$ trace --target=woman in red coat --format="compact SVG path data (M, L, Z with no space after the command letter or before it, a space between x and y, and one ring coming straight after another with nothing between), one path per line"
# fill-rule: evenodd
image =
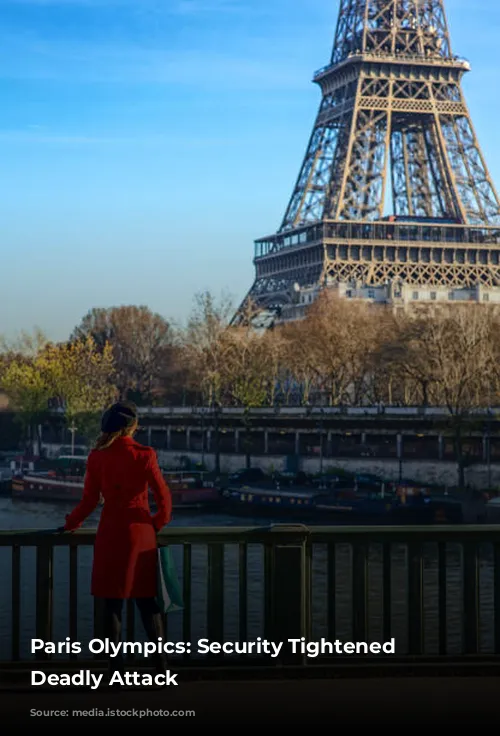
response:
M95 540L91 590L93 596L105 600L106 616L106 635L115 643L120 643L123 600L134 599L139 609L144 627L150 640L157 640L164 637L163 618L156 601L157 591L157 534L171 519L172 502L170 492L162 476L154 450L139 444L132 438L138 427L137 409L133 403L120 401L103 414L101 425L102 433L88 459L82 501L66 518L64 531L74 531L94 511L102 497L104 504ZM148 487L153 491L158 513L151 515L148 497ZM123 660L114 657L112 670L123 669ZM158 671L164 671L166 664L165 656L157 658Z

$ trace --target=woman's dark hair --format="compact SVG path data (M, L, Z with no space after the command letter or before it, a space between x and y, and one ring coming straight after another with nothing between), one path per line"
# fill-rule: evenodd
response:
M111 446L118 437L131 435L137 426L138 419L137 406L131 402L124 401L116 403L104 412L101 421L101 433L95 445L95 450L103 450Z

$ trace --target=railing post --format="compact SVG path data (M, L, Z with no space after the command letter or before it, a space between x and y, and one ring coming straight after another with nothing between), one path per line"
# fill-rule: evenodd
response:
M310 607L309 597L310 588L307 541L308 530L301 526L296 527L283 525L274 527L271 533L277 535L272 548L271 586L271 620L270 633L273 641L283 643L280 660L282 664L303 664L306 660L305 656L299 653L294 654L288 639L308 638L308 623ZM281 533L295 534L293 540L280 542L278 538Z
M464 609L464 629L465 651L465 655L475 655L479 654L479 582L478 553L477 544L474 542L467 542L463 548L463 587Z
M106 634L105 627L105 604L103 599L98 598L94 598L94 618L93 637L97 639L104 639ZM92 656L96 660L105 659L105 655L96 653Z
M383 564L383 624L383 636L385 641L390 641L392 634L392 546L391 542L386 542L382 544Z
M183 547L182 583L183 587L183 595L184 609L182 615L182 633L183 641L187 642L191 641L191 607L192 593L191 589L192 579L192 545L186 542ZM185 653L185 658L190 659L190 653Z
M239 546L239 566L238 570L239 578L239 639L241 643L247 641L248 623L248 551L246 542L242 542Z
M336 637L336 546L334 542L327 545L327 599L328 621L328 637L330 641L335 641Z
M448 651L447 622L447 546L445 541L438 544L438 616L439 638L439 651L440 655L445 656Z
M126 640L129 642L135 641L135 602L132 600L127 600L125 605L126 613ZM134 652L131 652L126 655L126 660L132 662L135 658Z
M353 627L354 642L367 642L368 636L368 580L367 557L367 549L365 545L356 541L353 545Z
M274 616L274 598L273 594L274 578L274 550L271 542L266 541L263 551L264 555L264 598L263 602L264 612L264 636L266 639L273 640L274 634L273 626Z
M422 544L418 543L412 543L408 547L409 584L408 587L409 598L408 605L409 629L409 655L419 655L423 654L424 647L423 624L423 553Z
M497 656L500 655L500 543L496 542L493 546L494 558L494 631L495 647L494 651Z
M36 559L36 637L45 641L52 641L52 622L53 608L52 604L53 586L53 548L49 541L37 546ZM37 653L37 659L48 659L51 657L42 651Z
M69 548L69 635L72 641L77 641L78 637L78 546L71 545ZM77 654L71 654L69 659L77 659Z
M208 609L207 613L208 617L208 635L211 640L215 642L222 642L224 639L224 545L221 543L217 544L210 544L208 547Z
M12 603L11 608L11 630L12 644L11 649L13 662L20 660L20 644L21 618L20 601L21 595L20 591L21 575L21 549L19 545L12 545L11 573L11 599Z

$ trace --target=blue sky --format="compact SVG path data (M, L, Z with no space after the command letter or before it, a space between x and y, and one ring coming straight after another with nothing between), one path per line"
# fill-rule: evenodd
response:
M186 319L196 291L230 292L236 301L244 296L253 279L253 240L278 228L304 153L320 98L318 89L310 82L314 70L329 62L339 0L0 0L0 218L1 248L0 333L9 334L38 325L55 339L64 339L90 307L142 303L176 321ZM500 26L500 4L495 0L447 0L454 52L470 59L474 70L465 81L466 95L491 172L500 187L500 151L497 143L500 114L498 41Z

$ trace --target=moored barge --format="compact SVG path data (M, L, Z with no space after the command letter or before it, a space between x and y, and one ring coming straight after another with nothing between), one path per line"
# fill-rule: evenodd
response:
M283 490L276 488L257 486L231 486L223 491L224 506L223 510L228 513L249 516L267 516L275 519L288 518L304 523L329 524L355 523L376 524L416 524L463 523L463 513L462 504L458 501L422 495L407 496L397 492L363 492L353 489L333 491L300 488Z
M50 469L42 471L24 470L14 472L11 483L11 490L12 496L19 499L53 501L78 501L82 498L86 463L86 457L80 456L64 456L56 459L51 465ZM213 483L205 480L202 474L170 471L162 471L171 492L173 508L184 511L218 511L220 504L221 498L218 490ZM154 502L152 494L150 499Z

